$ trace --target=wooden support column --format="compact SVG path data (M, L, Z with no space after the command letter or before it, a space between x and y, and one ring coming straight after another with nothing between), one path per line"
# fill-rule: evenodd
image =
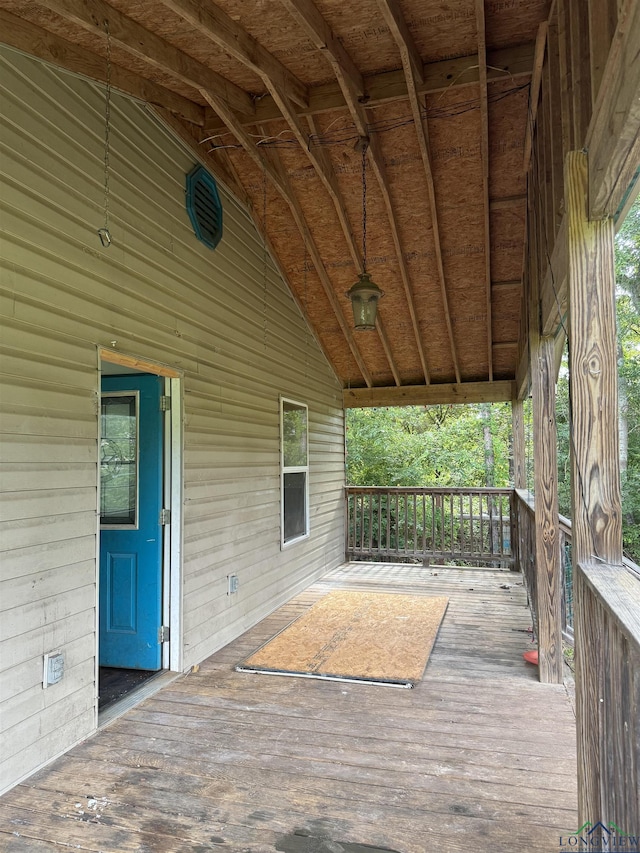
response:
M527 488L526 476L526 449L524 415L524 401L515 397L512 401L512 442L513 464L513 488L523 490ZM511 507L511 546L514 559L513 566L513 571L522 571L521 560L520 533L518 521L519 510L517 501L512 498Z
M527 489L526 470L526 450L525 435L524 412L524 401L520 399L514 399L512 402L512 435L513 457L514 489Z
M618 430L617 369L614 250L614 229L612 219L588 222L587 155L581 152L569 152L565 166L566 205L568 218L569 293L570 313L570 365L574 455L572 459L573 558L575 563L597 561L621 565L622 555L621 508Z
M588 164L585 152L569 152L565 164L565 186L568 223L568 270L570 317L570 365L572 412L572 488L575 646L576 652L576 695L579 825L590 820L623 824L626 816L619 803L611 804L610 792L618 790L615 761L611 758L627 754L623 724L615 726L615 717L609 709L616 699L607 688L610 667L616 656L611 654L615 631L603 630L591 587L581 567L586 566L591 573L612 571L606 564L622 567L621 497L618 451L614 239L613 220L589 221L587 217L588 194Z
M539 336L537 316L531 327L531 369L533 412L536 565L536 581L538 629L539 681L550 683L563 683L563 652L561 618L561 597L562 593L560 556L557 480L557 435L555 411L555 351L553 338Z

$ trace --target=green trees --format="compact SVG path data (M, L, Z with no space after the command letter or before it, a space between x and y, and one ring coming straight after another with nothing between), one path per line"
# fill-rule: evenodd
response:
M422 407L355 409L347 411L347 481L350 485L437 486L468 487L492 484L498 487L508 487L510 475L511 404L473 406L457 405Z

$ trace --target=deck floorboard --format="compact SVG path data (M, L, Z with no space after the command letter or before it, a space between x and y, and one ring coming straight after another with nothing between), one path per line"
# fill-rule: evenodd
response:
M20 853L73 849L99 853L198 853L221 850L255 853L332 853L364 850L409 853L508 853L517 849L541 853L559 849L559 839L576 829L575 717L565 686L539 684L535 668L523 661L522 652L531 646L527 630L531 623L521 576L513 572L385 564L352 563L335 570L203 663L198 672L179 678L0 799L0 851ZM337 588L391 591L450 596L449 606L422 681L413 690L236 672L232 668L329 591Z

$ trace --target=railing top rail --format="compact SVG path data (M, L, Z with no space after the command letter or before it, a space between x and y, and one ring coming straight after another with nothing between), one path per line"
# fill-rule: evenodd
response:
M347 494L384 494L389 493L396 494L400 493L405 494L428 494L463 495L470 494L501 495L508 496L512 494L514 490L510 488L478 487L467 487L463 488L449 487L411 487L359 486L346 486L345 490Z
M589 587L600 602L623 631L632 645L640 652L640 578L631 572L621 572L620 567L607 564L590 564L580 564L580 569Z

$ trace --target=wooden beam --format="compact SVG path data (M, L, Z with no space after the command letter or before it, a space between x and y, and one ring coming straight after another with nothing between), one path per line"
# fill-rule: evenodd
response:
M267 79L288 99L303 107L308 106L308 88L253 37L221 9L212 3L204 4L198 0L159 0L162 4L190 23L193 28L253 71L264 80Z
M626 194L637 174L640 157L640 43L640 4L634 0L625 0L619 14L617 27L606 64L585 142L589 155L589 218L599 218L606 215L615 216L625 199Z
M483 185L485 282L485 308L487 319L487 344L488 378L491 383L493 379L492 318L491 279L491 240L489 186L489 131L486 42L484 0L475 0L478 53L480 101L480 120L481 124L480 145Z
M150 373L159 376L171 378L180 378L183 373L173 368L133 356L127 355L120 352L108 349L103 347L99 347L98 352L100 360L109 363L130 368L146 373Z
M363 77L340 41L335 35L314 4L311 0L281 0L282 4L296 20L317 49L323 52L334 72L347 103L351 100L357 101L365 96L365 89ZM361 129L357 129L360 135L365 135Z
M526 194L522 194L520 195L508 196L500 198L491 198L489 201L490 209L491 211L506 210L521 206L526 200Z
M569 285L571 318L570 331L570 366L573 418L572 489L573 517L573 565L597 560L619 566L622 561L621 502L618 438L617 369L614 252L614 232L612 219L588 222L587 154L571 151L566 159L565 184L567 194Z
M402 11L399 6L398 0L379 0L379 5L386 23L400 51L401 59L407 82L407 88L410 98L412 88L415 92L416 86L423 84L423 62L407 25Z
M376 320L376 330L379 336L396 385L397 386L401 386L401 379L392 353L391 348L380 311L378 309Z
M561 614L562 593L558 515L557 470L557 433L555 413L555 355L553 338L540 338L537 320L531 324L531 362L533 410L535 521L536 588L536 607L538 631L539 677L542 683L563 683L563 652Z
M226 102L231 108L247 115L254 115L254 103L246 92L217 73L126 16L102 0L42 0L41 5L65 19L81 26L93 35L106 39L108 34L113 44L169 75L199 90L203 88L215 92L217 98Z
M499 292L507 290L518 289L522 288L522 280L514 280L512 281L495 281L491 283L492 291Z
M417 49L402 15L396 0L378 0L383 16L395 39L399 49L403 66L418 145L422 159L428 194L435 255L440 290L451 355L456 381L460 384L461 376L457 356L443 264L437 205L430 153L428 130L428 121L417 88L421 81L422 63Z
M65 40L43 29L4 10L0 10L0 41L8 45L73 73L106 84L106 59L93 52ZM205 121L205 108L168 89L117 65L112 65L110 81L113 89L140 101L163 108L196 125L203 126Z
M358 133L363 139L368 140L367 155L369 163L376 177L387 213L389 228L394 245L397 261L413 329L416 345L426 383L430 380L406 263L401 243L381 149L378 138L374 135L369 139L370 118L361 102L364 90L362 76L342 45L324 20L311 0L281 0L303 28L316 47L321 50L335 73L349 111Z
M524 414L524 400L512 399L512 440L514 489L527 489L526 458L526 448Z
M515 392L515 384L511 381L495 381L491 383L485 382L472 382L457 384L436 384L412 386L345 389L343 393L343 408L354 408L419 405L462 404L488 402L507 402L513 399Z
M477 54L453 59L424 63L422 71L423 82L417 86L420 96L446 91L450 88L468 87L478 83ZM489 84L506 79L521 80L532 74L534 45L532 43L488 52L487 80ZM362 77L365 94L356 98L369 108L408 98L407 83L402 69ZM307 108L300 107L297 111L300 116L317 115L343 109L347 106L343 90L337 81L309 87L309 104ZM256 121L265 122L282 119L277 105L269 94L257 101L255 117L245 123ZM213 133L224 128L220 123L216 125L214 120L207 123L208 130ZM324 52L324 46L317 45Z
M551 257L546 265L545 275L540 296L541 328L543 336L554 336L558 328L566 319L568 309L567 266L568 262L567 251L567 219L566 214L562 220L558 234Z
M354 339L353 332L344 315L321 255L305 219L300 203L291 186L289 178L282 166L276 149L265 148L262 152L255 152L261 161L266 174L270 176L272 181L287 203L306 247L307 252L315 268L326 296L332 308L347 343L367 385L371 388L372 378L357 345ZM251 139L245 138L242 145L249 154L248 148L256 149Z
M547 36L548 25L545 21L539 26L536 40L534 60L528 107L528 117L525 134L525 142L523 164L523 170L526 174L529 169L533 139L533 133L535 128L542 76L542 71L544 62Z

